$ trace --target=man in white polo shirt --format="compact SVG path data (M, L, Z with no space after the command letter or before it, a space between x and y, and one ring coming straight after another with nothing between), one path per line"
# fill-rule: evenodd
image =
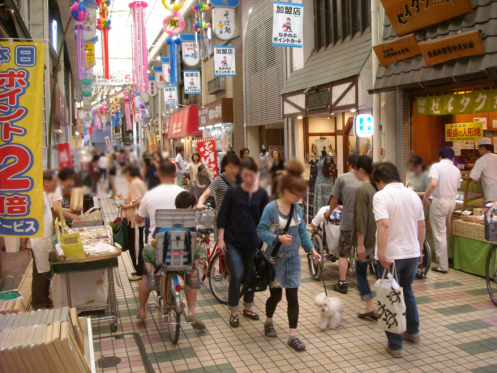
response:
M439 153L439 163L434 164L431 169L430 175L431 179L430 183L423 199L424 206L430 206L430 220L435 247L438 266L432 268L433 271L446 274L449 268L448 259L448 245L447 240L449 235L451 218L456 206L456 195L461 183L461 172L453 163L454 153L453 149L449 147L442 147ZM433 193L433 202L430 201L430 197Z
M497 154L493 153L495 145L491 145L491 138L483 138L478 140L478 150L481 156L476 162L471 172L470 176L473 180L473 182L477 183L481 182L483 188L485 201L493 201L497 200Z
M379 190L373 197L373 210L377 226L377 239L375 251L375 258L379 262L377 266L377 274L381 277L385 269L391 267L394 262L400 285L403 289L406 311L407 329L403 335L386 332L388 340L387 352L397 358L403 357L403 339L416 343L420 341L419 326L419 316L415 297L412 288L418 266L422 259L422 250L425 237L425 226L423 206L419 197L414 191L407 188L402 184L397 168L392 163L386 162L378 165L373 174L373 179Z

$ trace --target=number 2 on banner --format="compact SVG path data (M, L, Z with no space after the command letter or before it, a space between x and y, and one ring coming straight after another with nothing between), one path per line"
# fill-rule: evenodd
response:
M30 151L23 146L19 145L9 144L0 147L0 192L28 191L31 190L33 186L33 182L32 178L22 176L29 170L32 163L32 155Z

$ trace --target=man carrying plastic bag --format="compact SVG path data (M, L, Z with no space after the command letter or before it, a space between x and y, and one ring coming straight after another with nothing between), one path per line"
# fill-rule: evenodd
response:
M425 234L425 223L422 203L416 193L403 186L397 168L392 163L386 162L378 165L373 174L373 179L380 191L375 194L373 202L375 219L377 223L377 239L375 251L375 257L377 265L378 280L376 284L377 297L379 306L378 311L378 324L386 333L388 340L386 351L396 358L403 358L403 339L416 343L420 341L419 324L419 316L413 291L411 287L416 275L418 265L422 259L422 251ZM389 273L385 279L385 272Z

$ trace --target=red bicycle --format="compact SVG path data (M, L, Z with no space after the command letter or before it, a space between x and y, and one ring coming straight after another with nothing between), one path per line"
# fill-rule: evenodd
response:
M228 304L228 295L230 279L231 275L229 270L225 253L220 252L217 246L217 241L211 251L210 239L210 235L215 232L212 226L216 220L216 211L206 204L203 211L198 211L197 218L200 250L199 269L203 274L203 282L207 276L209 279L209 286L212 293L216 300L222 304Z

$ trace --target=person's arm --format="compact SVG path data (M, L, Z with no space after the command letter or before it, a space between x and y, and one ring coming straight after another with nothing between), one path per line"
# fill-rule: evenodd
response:
M336 196L332 196L330 203L329 211L325 211L324 213L324 217L327 218L331 215L337 206L339 201L339 198Z
M191 181L192 185L192 187L195 187L195 179L193 173L193 162L191 166L190 164L190 168L189 177Z
M127 204L120 202L121 205L124 210L133 208L140 205L141 199L140 197L139 199L138 199L134 201L129 204Z
M436 178L432 178L427 190L426 191L423 198L423 205L427 207L431 204L430 198L436 187L438 183L438 179Z
M62 208L63 217L72 219L73 221L80 222L82 218L78 215L72 212L68 209ZM53 201L52 206L53 211L58 215L61 207L61 203L60 200L56 201Z
M480 166L480 164L479 160L477 160L474 165L473 169L471 170L470 177L474 183L479 184L480 182L481 175L483 170L482 169Z
M218 228L226 229L230 220L231 216L231 210L234 199L233 192L234 194L234 190L231 186L226 192L219 212L217 218L217 224Z
M207 188L205 192L201 195L198 201L197 208L197 210L202 211L203 211L205 202L211 195L213 191L212 189L208 188Z
M134 218L136 223L139 224L143 223L145 220L147 215L148 215L147 211L146 194L141 200L138 209L136 210Z
M392 265L394 261L387 256L386 253L389 234L389 219L387 218L385 219L381 219L377 221L377 236L378 254L378 258L380 262L384 268L388 268Z
M270 232L269 230L273 222L274 213L274 209L272 204L268 204L265 208L262 215L261 219L257 228L257 234L260 239L267 244L273 247L277 241L275 240L278 236Z
M354 220L355 218L356 231L358 235L357 242L357 250L358 258L362 260L366 258L366 249L364 245L365 235L367 233L368 223L368 208L369 202L367 193L364 192L362 188L358 189L356 194L355 209L355 213Z

